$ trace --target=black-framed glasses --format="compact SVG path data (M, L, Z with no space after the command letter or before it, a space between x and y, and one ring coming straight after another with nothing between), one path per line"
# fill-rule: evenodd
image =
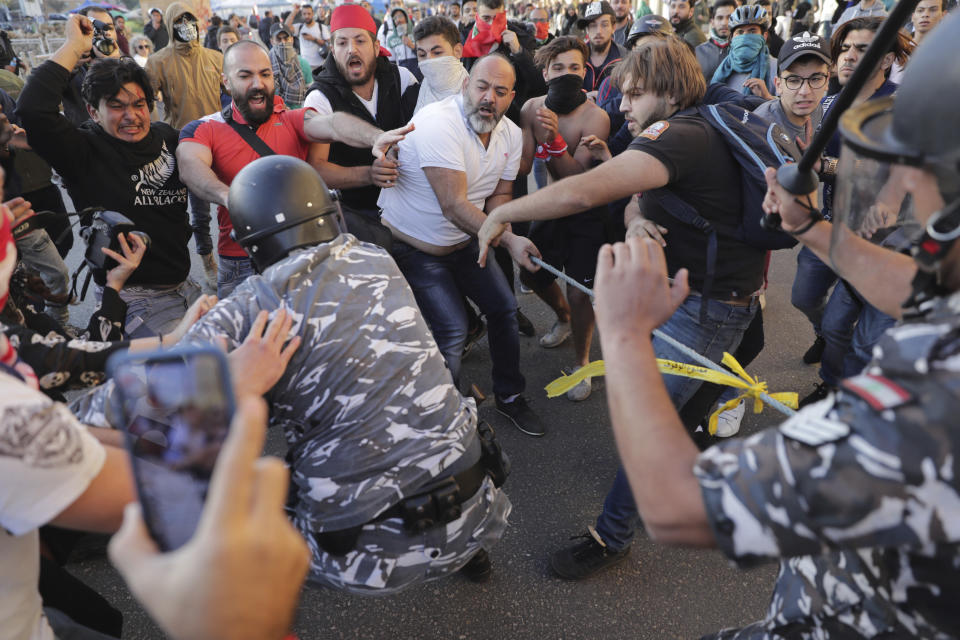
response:
M799 90L805 81L811 89L819 89L825 86L829 78L826 74L818 73L808 77L804 77L796 75L790 75L782 78L787 88L794 91Z

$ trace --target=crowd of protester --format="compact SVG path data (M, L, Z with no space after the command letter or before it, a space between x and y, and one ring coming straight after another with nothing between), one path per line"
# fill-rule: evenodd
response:
M141 33L132 33L122 17L92 5L68 19L63 46L28 74L7 39L0 43L0 164L4 170L0 260L0 474L4 497L0 502L0 630L14 638L120 637L118 613L61 568L80 531L116 532L110 555L138 599L175 638L283 637L302 582L357 593L389 593L458 571L479 582L491 575L490 551L503 533L512 506L501 485L504 465L495 438L479 419L461 363L486 334L494 403L503 423L538 438L549 428L526 391L520 339L537 334L518 304L517 283L549 307L556 320L537 340L547 350L572 342L570 373L588 363L597 325L605 348L613 345L612 293L599 302L533 263L539 257L588 289L605 273L611 283L625 252L657 251L674 288L650 291L655 327L716 362L728 351L745 367L763 350L763 306L770 252L713 229L737 228L748 206L739 166L725 138L696 111L702 105L730 105L775 126L802 149L810 143L875 37L893 2L868 0L819 6L816 0L671 0L658 16L643 1L601 0L575 5L477 0L407 3L393 0L381 16L365 1L203 21L185 0L149 10ZM143 525L111 406L105 360L115 353L221 342L227 347L238 408L195 539L177 555L160 555ZM596 523L574 545L552 554L549 565L563 579L581 580L626 558L641 514L651 536L675 544L720 547L737 562L778 550L740 548L711 517L723 462L696 454L737 434L748 404L730 390L666 375L661 403L674 406L686 428L687 477L663 479L676 488L702 485L708 505L678 496L701 526L684 530L664 514L663 499L642 493L626 452ZM821 382L799 402L801 409L825 399L867 366L898 313L876 301L813 247L800 248L790 302L809 320L814 338L802 362L819 365ZM911 74L911 59L951 8L942 0L923 0L853 101L854 106L891 97ZM74 243L87 240L104 210L117 212L150 238L121 233L112 269L92 274L97 310L82 329L70 312L71 301L90 292L63 262ZM835 133L817 166L822 219L835 217L841 139ZM283 430L290 447L285 463L255 464L267 422ZM906 198L884 190L872 211L883 220L895 219ZM829 604L795 620L812 627L834 622ZM644 347L669 361L686 359L660 337ZM422 497L448 508L418 519L407 512ZM585 376L565 394L574 403L591 397L593 381ZM910 242L894 229L880 244L903 253ZM269 156L280 157L251 182L244 172ZM678 198L706 224L698 227L675 212ZM189 277L193 253L204 267L201 284ZM59 184L79 213L79 229L71 222ZM721 404L715 436L706 432L707 418ZM461 491L442 498L443 482L453 479Z

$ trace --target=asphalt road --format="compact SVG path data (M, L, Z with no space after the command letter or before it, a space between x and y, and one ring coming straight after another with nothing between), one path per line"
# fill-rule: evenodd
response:
M513 472L505 487L513 503L509 530L493 552L494 574L489 582L477 586L458 575L415 588L391 598L365 598L312 588L303 591L294 628L300 638L414 638L418 639L545 638L692 638L725 627L745 624L763 617L776 571L773 565L750 571L733 569L718 552L666 548L655 544L640 533L626 562L585 581L571 584L550 575L547 557L594 522L618 464L602 385L583 403L547 398L542 388L574 359L570 343L553 350L541 349L534 338L521 338L521 361L532 406L545 418L550 432L543 438L527 437L502 420L488 401L480 407L481 417L491 421L513 462ZM800 358L814 337L807 320L788 303L795 264L795 250L777 252L772 262L765 314L766 349L747 370L769 382L770 390L808 392L816 378L816 368L802 365ZM164 637L135 601L102 554L95 553L67 567L124 612L124 638L149 639ZM489 357L485 338L464 362L464 377L489 390ZM551 328L553 314L532 295L519 295L520 306L542 334ZM740 434L750 434L779 422L778 414L768 409L762 415L747 414ZM270 434L267 451L281 454L284 446L279 432ZM74 309L74 323L86 321L90 302ZM199 281L203 274L195 257L192 276ZM76 248L67 263L74 267L80 255Z

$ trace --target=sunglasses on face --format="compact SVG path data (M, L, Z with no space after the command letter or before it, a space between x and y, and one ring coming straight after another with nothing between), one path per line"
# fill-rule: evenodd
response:
M147 45L138 45L137 48L139 50L148 50L151 48Z

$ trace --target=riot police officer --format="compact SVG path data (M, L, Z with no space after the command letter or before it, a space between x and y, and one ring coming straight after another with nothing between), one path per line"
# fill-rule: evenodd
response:
M828 262L870 302L901 320L881 338L869 367L824 400L807 407L778 426L745 439L728 441L700 454L687 437L664 388L650 345L650 332L673 313L686 294L686 278L668 284L662 249L649 238L603 248L598 262L596 313L608 372L607 389L618 446L639 511L652 538L671 544L718 547L739 566L780 558L781 566L766 619L742 629L719 632L722 638L840 637L939 638L960 636L960 618L955 611L960 591L960 442L960 290L960 214L960 67L945 68L941 61L956 58L960 16L952 16L933 31L914 57L898 97L865 103L846 113L840 125L845 147L840 160L836 216L832 225L819 218L814 193L800 198L786 193L769 169L766 211L782 215L783 227ZM912 257L877 245L878 236L901 232L910 241Z
M265 395L270 407L270 424L284 430L291 476L288 512L312 551L308 581L359 594L386 594L464 569L467 576L478 581L491 575L487 551L503 536L511 504L499 487L505 478L504 462L488 425L478 425L476 404L459 393L404 277L386 250L342 233L338 208L312 166L291 156L275 155L257 159L239 172L231 183L228 203L234 225L234 239L246 250L259 274L248 278L198 322L182 340L203 345L225 335L229 350L241 345L261 310L286 309L294 319L291 335L303 340L277 384Z

